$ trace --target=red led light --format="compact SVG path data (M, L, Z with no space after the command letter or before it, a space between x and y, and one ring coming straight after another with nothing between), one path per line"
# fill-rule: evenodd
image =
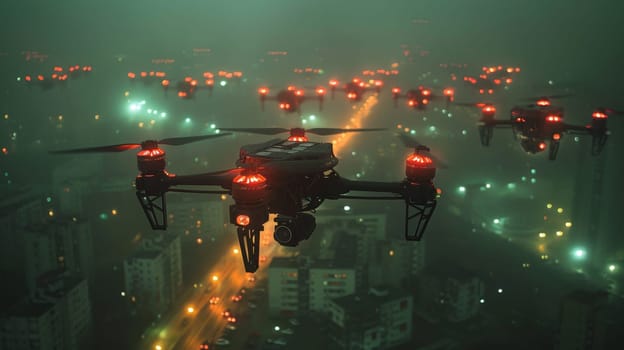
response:
M63 68L58 66L56 66L52 69L56 72L62 72L63 70Z
M316 89L316 94L320 96L325 94L326 92L324 88L320 88L320 87Z
M169 86L170 82L169 80L165 79L163 80L162 80L161 84L164 88L165 87Z
M552 139L556 141L560 140L561 136L559 133L555 133L552 135Z
M258 173L254 173L256 174L247 174L245 175L241 174L237 176L233 179L233 183L248 185L252 185L254 186L263 184L266 182L266 178L260 174Z
M141 71L140 76L144 78L145 77L147 77L147 72L142 72ZM71 67L70 70L71 72Z
M337 86L338 85L338 81L336 80L330 80L329 83L329 85L333 86Z
M383 85L383 82L380 80L376 80L375 82L375 86L379 87Z
M511 84L513 81L513 79L511 78L506 78L505 83L507 84Z
M213 86L214 84L214 80L212 79L206 79L205 82L206 85L209 86Z
M191 86L197 86L197 80L191 80L190 82Z
M348 99L356 99L357 95L355 93L351 92L347 94Z
M308 140L309 139L305 136L291 136L286 140L293 142L307 142Z
M153 149L144 149L138 152L136 156L143 157L147 157L152 158L159 157L165 155L165 151L159 148L155 148Z
M485 113L494 113L496 112L496 108L494 106L490 105L486 105L486 106L482 108L482 112Z
M546 117L546 121L551 122L557 123L562 121L562 118L560 116L556 115L549 115Z
M607 119L608 117L609 116L605 113L598 111L594 112L592 115L593 120L594 119Z
M401 89L397 87L396 87L392 89L392 93L395 94L399 94L401 91Z
M426 89L424 90L422 90L422 94L423 96L427 96L431 95L431 91Z
M25 78L26 81L29 82L31 81L31 77L28 75L26 75Z
M429 100L427 99L423 99L422 102L423 105L425 105L429 104Z
M291 85L292 86L288 86L287 89L289 91L294 91L296 88L295 87Z
M408 100L408 105L410 106L414 106L416 105L416 101L414 100Z
M295 93L296 96L302 96L304 95L304 91L302 90L297 90Z
M501 84L501 80L499 79L494 79L493 81L496 85L500 85Z
M546 148L546 144L543 142L541 142L538 146L540 150L544 150Z
M132 72L129 72L127 76L128 76L128 78L132 79L136 78L136 74Z
M244 214L241 214L236 217L236 224L240 226L248 226L250 222L250 218L249 216Z
M443 90L443 94L446 96L453 96L454 94L454 89L450 88L447 88Z
M492 89L488 89L488 94L493 94L494 92L494 90Z
M261 87L258 91L260 95L267 95L269 93L269 89L265 87Z
M39 81L43 81L44 80L44 76L42 75L38 75L37 78Z
M183 91L179 91L178 94L178 95L180 98L184 98L188 96L187 92Z
M513 73L514 69L513 67L508 67L506 70L507 73Z
M214 77L213 73L209 72L204 72L203 75L204 78L208 79L212 79Z
M550 100L546 99L539 99L536 103L536 105L542 107L546 107L551 105Z
M424 155L416 153L413 153L407 157L406 162L407 166L412 167L417 167L419 168L428 167L433 164L433 163L432 159Z

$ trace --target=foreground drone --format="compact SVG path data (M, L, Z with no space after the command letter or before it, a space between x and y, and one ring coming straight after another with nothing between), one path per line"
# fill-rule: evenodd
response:
M492 138L494 128L511 128L515 136L520 142L522 148L528 153L534 154L544 151L548 148L548 160L555 160L557 155L560 143L564 133L587 135L592 137L591 155L598 155L602 150L609 134L607 127L607 120L609 115L624 114L624 112L618 111L608 108L596 108L592 114L591 124L583 126L564 123L564 108L551 106L551 99L566 97L569 95L553 95L536 98L536 103L526 106L512 108L509 120L495 120L496 109L492 103L462 103L458 105L480 107L482 115L479 122L479 132L482 145L488 147Z
M405 204L405 239L417 241L421 239L436 206L436 189L432 181L436 172L432 159L423 153L428 151L427 147L414 143L415 152L408 156L405 163L405 177L402 181L390 182L356 181L341 177L333 168L339 163L333 152L332 143L310 142L305 134L328 135L360 131L372 131L381 129L342 129L318 128L305 130L300 128L289 129L275 128L222 128L222 131L245 132L269 135L290 132L288 139L273 139L262 143L246 145L241 148L235 168L215 172L190 175L173 175L165 170L165 152L158 145L179 145L221 136L226 134L175 138L138 143L50 152L58 153L116 152L141 148L137 155L139 173L136 178L136 195L152 228L156 230L167 229L166 192L226 194L233 196L234 204L230 206L230 222L236 225L245 271L254 273L259 267L260 233L270 214L276 214L275 222L274 239L283 246L297 246L299 242L308 239L316 227L315 218L310 212L318 207L327 199L335 200L343 198L387 200L402 200ZM385 193L390 196L346 196L351 191ZM218 187L214 190L197 190L178 186L205 186Z

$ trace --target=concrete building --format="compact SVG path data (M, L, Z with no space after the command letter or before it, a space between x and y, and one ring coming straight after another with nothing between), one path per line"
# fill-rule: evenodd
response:
M92 288L94 284L94 252L92 232L88 223L75 217L69 218L62 218L54 216L49 218L46 223L31 224L21 229L16 230L15 234L22 237L23 245L21 250L24 254L24 263L23 267L25 282L31 294L36 288L36 282L40 275L49 271L58 269L71 271L75 275L86 279Z
M144 240L141 247L130 257L124 261L124 271L126 294L130 299L139 308L155 314L164 312L179 296L182 284L182 266L180 240L177 235L167 234L162 234L154 238Z
M560 326L555 349L560 350L570 350L581 349L585 350L602 349L606 349L607 315L606 316L608 297L607 292L598 292L576 291L564 297L562 302Z
M86 280L58 270L49 272L39 277L36 294L24 299L9 309L0 319L0 349L30 350L35 349L58 349L77 350L86 348L90 345L92 334L92 317L88 286Z
M356 349L360 350L377 349L387 349L410 342L412 335L412 323L413 301L412 296L407 292L400 289L373 288L366 294L360 293L332 299L328 303L328 316L330 321L329 336L334 347L347 350Z
M425 248L424 242L408 242L404 240L380 240L375 244L373 253L370 258L369 276L368 280L371 285L382 285L394 287L394 288L407 287L415 281L417 276L424 268Z
M475 317L479 312L482 299L484 295L484 283L475 275L457 266L453 267L444 267L441 263L425 270L423 275L419 280L419 296L417 306L417 312L424 318L432 322L444 321L455 322L461 322Z
M272 314L291 314L306 313L311 311L324 312L329 299L351 294L355 292L356 276L354 268L331 260L313 260L305 257L289 258L282 258L278 257L273 259L269 268L269 309Z
M317 231L322 235L322 241L319 259L335 259L336 256L344 257L345 255L354 256L354 261L353 265L356 271L356 289L363 292L369 288L369 271L371 258L375 253L377 242L386 239L386 214L344 215L325 215L318 215L317 222L318 227Z
M0 203L0 269L14 271L19 271L23 265L24 256L22 247L23 243L21 235L17 234L17 230L26 226L38 223L42 223L46 218L48 210L45 204L45 199L41 192L28 187L12 189L3 193Z
M182 195L176 194L167 196L168 204L168 231L177 234L187 236L191 239L211 237L220 237L226 232L227 224L229 221L229 204L217 196L208 197L204 196L200 197L196 195Z

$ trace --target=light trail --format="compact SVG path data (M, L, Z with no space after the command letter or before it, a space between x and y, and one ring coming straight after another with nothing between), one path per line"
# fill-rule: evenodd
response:
M352 107L355 111L353 115L350 118L348 123L343 127L348 129L361 128L363 123L364 119L369 116L371 110L378 102L377 94L369 96L360 106L353 105ZM333 150L335 155L338 156L340 151L351 139L356 133L343 133L331 141L333 145Z

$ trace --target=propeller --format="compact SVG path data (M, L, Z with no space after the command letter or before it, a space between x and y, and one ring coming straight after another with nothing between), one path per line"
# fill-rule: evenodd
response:
M546 95L539 96L535 96L521 99L523 100L521 101L533 102L539 100L545 99L549 100L554 99L560 99L575 96L575 94L573 93L564 93L560 94Z
M48 153L55 154L89 153L116 152L120 152L140 148L145 149L156 148L159 144L177 146L199 141L214 138L230 135L229 133L225 133L219 134L197 136L168 138L158 141L145 141L141 143L130 143L113 145L93 147L74 149L51 151Z
M416 140L408 135L404 133L400 133L398 135L405 147L410 148L414 148L417 153L422 152L427 152L432 159L434 160L437 167L447 169L448 165L438 157L431 153L430 148L420 143Z
M386 130L385 128L364 128L354 129L332 128L312 128L310 129L302 129L307 133L325 136L339 134L341 133L354 132L381 131ZM277 135L275 134L290 132L295 129L279 128L219 128L223 131L236 132L245 132L266 135Z

